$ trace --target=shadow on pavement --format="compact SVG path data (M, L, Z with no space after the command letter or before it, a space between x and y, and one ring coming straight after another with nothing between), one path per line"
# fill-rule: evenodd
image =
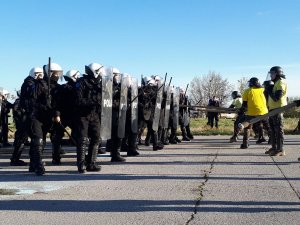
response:
M165 201L153 200L97 200L92 201L80 200L4 200L0 202L0 210L12 210L31 211L54 212L135 212L158 211L165 212L169 211L192 212L194 209L195 201L183 200L169 200ZM246 213L269 212L285 212L300 211L300 202L258 202L246 201L242 202L220 201L201 201L200 208L201 212L213 212L236 213Z

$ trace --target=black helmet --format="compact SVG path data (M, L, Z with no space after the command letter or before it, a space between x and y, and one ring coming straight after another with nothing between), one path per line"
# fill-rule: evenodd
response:
M231 93L231 97L234 99L235 99L241 96L238 92L239 91L234 91Z
M275 74L275 75L280 77L285 78L285 76L283 72L283 69L279 66L274 66L270 69L269 73L271 74Z
M247 82L249 83L249 87L261 87L260 83L259 82L258 78L254 77L253 77Z

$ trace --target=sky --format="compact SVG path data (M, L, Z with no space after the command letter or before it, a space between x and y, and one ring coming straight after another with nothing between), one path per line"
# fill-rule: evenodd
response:
M146 76L156 74L163 76L168 72L168 80L172 75L172 83L177 86L185 87L194 77L207 75L209 71L215 71L235 85L243 77L258 77L261 83L265 80L267 73L271 67L277 65L282 66L287 78L288 90L288 96L292 97L300 96L299 86L300 68L300 1L296 0L243 0L107 0L1 0L0 8L0 86L14 94L14 90L19 90L24 80L28 75L31 68L37 66L41 67L48 62L48 57L61 66L65 73L72 68L84 72L84 66L94 62L107 66L112 66L139 79L141 75Z

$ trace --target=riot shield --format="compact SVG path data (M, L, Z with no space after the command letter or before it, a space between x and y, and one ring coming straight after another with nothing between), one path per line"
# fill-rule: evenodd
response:
M163 88L160 87L164 84L162 83L158 83L158 90L156 96L156 100L154 114L152 128L155 131L157 131L159 126L161 110L162 96L163 92Z
M169 124L170 107L171 97L171 88L169 85L166 90L166 103L165 110L164 121L163 126L164 128L168 128Z
M189 125L190 119L188 109L188 107L185 111L184 109L183 117L184 125L185 127Z
M137 99L138 93L138 83L137 79L132 78L131 81L131 116L131 131L134 133L138 133L138 97Z
M121 84L120 97L119 113L118 128L118 137L120 138L124 138L125 134L126 115L127 109L127 99L128 87L128 83L129 75L125 74L122 74Z
M2 106L3 92L3 89L4 88L0 87L0 112L1 114ZM1 123L0 122L0 124L1 124Z
M183 119L184 125L185 127L189 125L190 121L189 109L188 104L189 106L189 102L187 96L185 98L184 104L188 106L184 109L183 115Z
M174 89L173 98L173 128L177 128L179 123L179 102L180 88L178 87L176 87L175 91Z
M102 94L101 115L101 126L100 128L101 140L107 140L111 138L112 118L112 100L113 96L112 96L113 76L112 69L113 68L109 67L107 68L103 68L101 72L102 74Z

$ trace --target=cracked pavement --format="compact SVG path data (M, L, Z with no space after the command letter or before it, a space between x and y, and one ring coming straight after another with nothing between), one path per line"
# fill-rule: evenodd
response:
M299 197L300 189L300 163L296 160L300 155L299 147L300 143L300 135L295 136L286 136L285 148L287 153L285 157L271 157L263 154L268 145L257 145L252 141L249 149L239 149L239 143L228 143L229 137L225 136L197 136L194 141L168 146L162 151L152 151L150 147L140 146L140 156L127 158L127 163L111 163L109 155L99 155L98 161L102 168L101 172L95 173L78 174L76 168L75 147L65 147L67 154L63 156L62 166L51 166L51 146L45 149L46 175L41 177L28 173L26 167L9 167L10 149L0 149L0 219L0 224L115 224L266 224L299 224L300 218L300 201ZM7 195L1 194L10 189L15 194ZM27 150L23 155L28 162Z

